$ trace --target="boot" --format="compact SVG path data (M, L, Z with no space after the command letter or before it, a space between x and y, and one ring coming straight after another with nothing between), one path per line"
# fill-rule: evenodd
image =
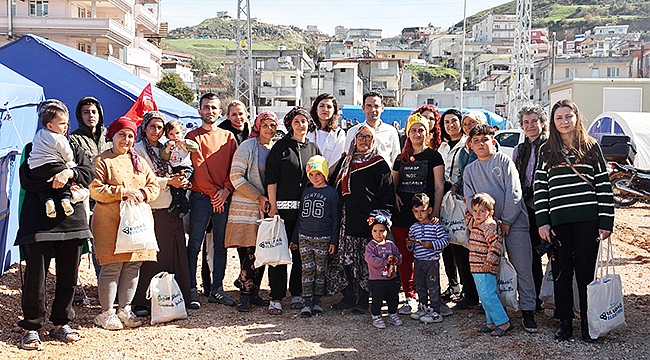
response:
M573 329L572 328L572 320L570 319L563 319L560 323L560 328L555 334L555 339L559 341L564 341L570 339L572 336Z
M250 310L250 295L246 294L241 294L240 297L239 302L237 306L237 310L240 312L249 312Z
M581 329L582 337L583 341L590 343L595 342L596 339L594 339L590 336L589 332L589 328L587 319L581 319Z

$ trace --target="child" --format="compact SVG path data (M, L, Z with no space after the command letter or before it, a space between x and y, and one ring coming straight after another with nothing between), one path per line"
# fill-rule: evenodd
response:
M414 251L414 269L415 285L419 300L419 307L417 312L411 314L411 318L426 323L436 323L444 321L441 314L448 315L454 314L441 300L439 277L439 261L441 252L449 243L448 235L439 223L431 224L430 219L433 210L429 203L429 197L423 193L413 195L412 202L412 210L417 222L410 227L406 243L408 250Z
M502 336L514 328L514 324L510 323L509 319L499 299L497 292L497 277L499 266L499 260L502 252L501 239L497 230L497 221L493 218L495 201L488 193L480 193L473 196L471 203L472 212L466 211L466 220L470 234L469 244L470 248L470 267L483 308L486 314L487 324L480 328L479 332L490 333L494 336Z
M69 114L67 107L61 102L57 100L46 100L40 104L38 110L39 120L42 127L35 135L32 144L32 150L27 160L30 170L30 174L36 179L49 180L55 175L63 170L75 167L74 156L72 149L66 137L68 128ZM70 180L62 188L56 189L52 188L38 192L39 198L45 205L46 215L50 218L57 218L57 212L53 197L58 199L66 216L71 216L74 212L71 200L72 196Z
M367 244L365 252L365 259L368 265L369 279L369 286L371 291L372 299L371 309L373 324L376 328L381 329L385 328L386 324L382 318L381 309L384 299L387 303L388 307L388 316L387 321L391 324L398 326L402 325L402 321L397 314L399 284L397 280L397 266L402 262L402 257L396 245L391 241L386 239L391 225L390 214L387 210L378 209L370 212L368 220L373 239Z
M328 255L334 254L338 245L338 226L339 222L338 209L338 195L336 190L327 184L328 172L328 160L322 156L316 155L309 159L306 168L306 172L312 185L303 191L299 215L291 246L292 250L299 249L302 266L302 296L304 300L304 305L301 311L301 318L308 318L313 315L320 315L324 312L321 303L321 298L324 294L326 274L326 266Z
M190 153L198 151L198 144L192 140L188 139L184 139L183 126L179 121L171 120L164 125L165 135L169 140L161 156L162 160L168 160L172 168L172 173L183 175L188 180L193 176L193 171ZM179 216L182 218L191 211L189 203L186 196L186 189L181 188L169 187L173 200L168 211L171 213L175 207L180 207L180 212Z
M501 220L500 228L509 257L517 273L519 301L522 312L524 330L528 332L537 332L538 328L533 315L536 305L536 292L532 272L532 248L530 239L528 217L525 202L523 201L520 180L514 163L507 155L495 151L496 140L494 138L494 131L491 126L480 124L473 128L469 133L468 143L478 159L467 166L463 175L464 181L464 193L466 204L470 204L474 195L478 193L489 193L495 201L494 210L495 216Z

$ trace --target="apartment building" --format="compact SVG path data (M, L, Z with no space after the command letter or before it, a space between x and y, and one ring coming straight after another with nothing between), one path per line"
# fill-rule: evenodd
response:
M329 60L325 60L319 64L319 70L315 70L310 73L305 73L305 77L303 83L303 103L305 107L309 107L320 93L329 93L334 95L337 99L340 109L345 105L362 105L363 89L363 82L359 75L359 65L355 62L336 62Z
M99 1L33 0L12 0L11 13L7 12L7 7L0 7L0 33L8 36L0 40L0 44L6 43L21 35L31 33L105 59L118 64L138 76L150 82L157 82L161 75L161 49L152 42L166 36L166 23L160 24L160 0L111 0Z
M194 77L191 68L191 62L194 56L190 54L179 53L166 50L162 50L162 58L161 65L164 73L174 73L178 74L186 85L196 92L197 88L197 84L194 81Z
M397 46L385 46L377 48L376 53L377 58L381 58L402 59L405 63L409 63L415 59L420 59L422 54L422 50L416 49L404 49Z
M472 34L476 42L487 43L503 43L512 44L515 36L515 30L518 25L518 23L516 15L503 14L496 14L489 12L481 17L478 23L472 26Z

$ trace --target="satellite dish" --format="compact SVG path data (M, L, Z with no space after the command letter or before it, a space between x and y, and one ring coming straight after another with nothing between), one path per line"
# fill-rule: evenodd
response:
M108 52L110 56L112 56L114 52L113 45L109 43L108 46Z

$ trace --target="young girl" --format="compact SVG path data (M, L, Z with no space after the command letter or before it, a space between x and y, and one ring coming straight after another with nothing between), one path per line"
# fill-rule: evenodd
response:
M161 156L164 160L168 160L172 169L173 174L183 174L189 181L193 174L193 170L190 153L198 150L198 144L192 140L188 139L184 139L183 125L179 121L171 120L165 124L164 131L166 136L169 140ZM170 191L173 197L173 201L168 210L169 212L173 211L174 207L180 207L180 217L184 217L191 209L186 194L186 190L182 188L170 187Z
M391 225L390 214L387 210L378 209L370 212L368 220L373 240L367 244L365 252L365 259L368 265L369 279L369 285L372 297L371 309L373 324L376 328L381 329L385 328L386 326L381 313L381 307L384 300L388 303L388 317L387 321L391 324L398 326L402 325L402 321L397 314L399 284L397 280L397 266L402 262L402 257L396 245L391 241L386 239Z
M488 193L476 193L471 201L471 212L466 211L466 220L470 231L469 250L470 269L475 282L482 306L486 314L487 323L478 330L484 333L489 333L493 336L501 337L516 327L510 321L499 299L497 292L497 277L499 266L499 261L502 251L501 238L497 231L497 223L493 216L495 201Z

